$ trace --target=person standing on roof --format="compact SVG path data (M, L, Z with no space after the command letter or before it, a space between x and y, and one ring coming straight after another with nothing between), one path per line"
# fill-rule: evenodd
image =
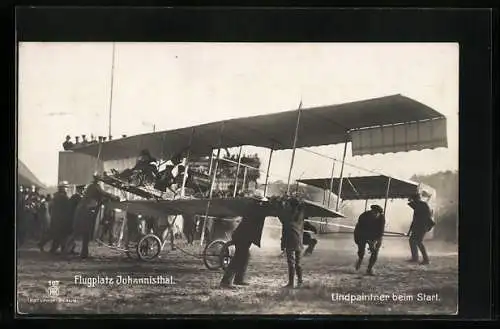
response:
M409 242L411 254L411 258L407 261L417 263L418 261L418 249L422 254L423 261L420 264L425 265L429 264L429 258L425 247L423 241L425 234L431 230L435 224L432 218L432 213L430 207L425 201L421 200L420 194L417 193L409 199L408 205L414 210L413 219L407 235L409 238Z
M71 136L69 135L67 135L64 143L63 144L63 149L66 150L70 150L74 145L72 141L71 143Z
M362 263L367 245L371 254L367 269L367 275L373 275L373 266L375 265L381 245L385 226L385 218L383 209L377 205L372 205L370 210L365 212L360 215L354 230L354 240L358 248L358 258L355 267L358 271Z

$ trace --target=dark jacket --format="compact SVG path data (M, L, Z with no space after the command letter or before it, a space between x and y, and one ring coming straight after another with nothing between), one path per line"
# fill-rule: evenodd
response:
M384 214L376 217L373 211L370 210L365 212L360 215L357 223L354 230L354 239L357 244L372 240L380 240L383 236L385 225L385 219Z
M288 250L301 250L303 247L303 241L304 225L305 213L304 209L302 205L290 207L289 205L280 211L279 219L283 226L283 246Z
M51 214L51 231L56 234L60 234L67 233L68 223L71 223L71 215L69 205L69 199L66 192L59 191L54 194L52 201Z
M236 244L242 243L243 244L253 244L261 248L261 239L263 231L264 224L266 216L260 209L256 209L253 215L248 214L244 216L241 221L232 234L232 241Z
M414 211L413 215L413 219L410 228L410 232L420 233L424 233L429 231L433 227L435 223L432 219L432 216L430 208L427 203L421 200L412 200L408 204Z
M88 186L83 195L76 208L74 215L74 223L73 228L74 232L77 236L81 236L83 234L87 234L87 232L91 231L94 226L97 214L99 209L98 208L105 199L116 198L110 194L103 191L97 183L93 183Z
M78 193L76 193L72 195L69 200L70 207L70 211L73 216L74 216L75 212L79 202L81 201L82 197L83 196Z

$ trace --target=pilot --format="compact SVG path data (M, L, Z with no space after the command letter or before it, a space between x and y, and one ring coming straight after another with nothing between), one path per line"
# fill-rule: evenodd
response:
M430 231L435 224L432 218L432 214L430 208L426 202L421 199L420 194L417 193L409 199L408 205L413 209L413 219L409 230L407 234L409 237L409 242L411 253L411 258L408 262L418 262L418 249L422 254L422 260L421 264L425 265L429 264L429 258L425 247L423 241L425 234Z
M303 283L303 273L301 263L303 244L303 242L305 211L303 203L296 198L292 197L287 199L282 202L282 207L278 217L283 226L283 244L287 259L288 271L288 283L284 288L293 288L294 286L295 275L297 275L297 285L300 287Z
M145 172L149 171L156 175L154 176L158 178L158 171L157 166L151 163L158 161L153 157L152 157L150 153L147 149L143 149L140 153L133 168L128 168L122 171L117 177L127 179L132 175L133 171L138 170Z
M256 209L254 204L252 209L247 209L246 214L243 215L241 221L232 234L231 239L228 245L235 245L235 253L227 267L220 283L221 288L227 288L231 289L236 285L249 285L245 280L245 276L250 256L250 247L253 244L260 248L261 244L261 240L266 214L264 211L263 204L260 202Z
M171 161L168 161L164 170L160 172L160 177L156 182L154 188L159 190L163 192L165 192L167 188L171 190L171 186L174 184L175 178L173 172L174 166Z
M158 161L150 154L149 150L145 149L143 149L140 153L140 154L136 162L136 168L143 166L149 165L150 163Z
M359 270L364 256L367 244L371 254L367 269L367 275L373 275L373 267L377 259L379 250L381 245L385 226L385 219L382 208L377 205L372 205L370 210L365 212L360 215L354 230L354 240L358 248L358 259L355 266L356 270Z

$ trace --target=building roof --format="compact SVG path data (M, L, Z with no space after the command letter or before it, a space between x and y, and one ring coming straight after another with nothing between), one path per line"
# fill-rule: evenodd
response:
M42 183L31 171L22 161L18 159L18 163L17 182L18 185L26 186L30 186L34 185L40 188L46 188L45 184Z

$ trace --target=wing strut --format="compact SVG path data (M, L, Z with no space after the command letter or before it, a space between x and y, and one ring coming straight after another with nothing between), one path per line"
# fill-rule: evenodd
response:
M185 195L185 187L188 175L189 164L189 160L190 156L192 143L195 130L195 129L193 126L190 138L189 143L188 151L186 157L184 172L182 184L181 193L181 197L184 197Z
M328 207L330 207L330 203L331 195L333 191L334 172L335 166L335 160L332 160L332 165L331 176L329 192L328 199Z
M336 206L336 211L338 211L339 207L342 189L343 181L343 174L345 161L347 149L349 135L347 132L346 137L346 138L344 146L343 158L341 167L340 178L339 186L337 195Z
M205 232L207 224L208 219L208 215L210 206L210 202L212 197L213 190L216 177L218 164L219 160L221 146L223 137L224 127L224 120L221 124L219 140L219 143L217 153L215 160L210 187L209 194L209 201L208 199L205 215L205 220L204 220L202 232L200 241L200 245L203 246L205 238Z
M238 179L241 163L241 158L243 147L244 146L240 146L238 158L238 162L237 167L235 181L234 186L233 197L236 197L238 181Z
M293 146L292 157L289 172L287 184L287 194L289 194L290 188L290 183L291 175L295 157L297 138L298 140L298 133L301 115L302 100L301 100L298 108L298 112L296 126L294 137Z
M384 215L386 214L386 210L388 198L389 193L390 189L391 177L388 177L386 192L385 196L384 211Z
M268 185L269 174L270 168L273 152L273 148L271 148L269 157L267 169L266 174L265 184L264 189L263 197L267 197L266 196Z

